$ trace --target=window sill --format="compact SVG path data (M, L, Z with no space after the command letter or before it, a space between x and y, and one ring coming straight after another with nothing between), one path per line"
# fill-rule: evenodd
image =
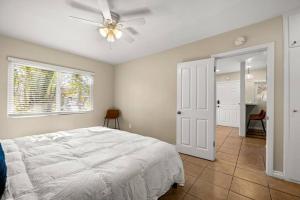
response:
M65 115L82 114L86 114L94 111L92 110L88 111L72 112L60 112L44 113L27 114L8 114L8 118L28 118L45 117L50 116Z

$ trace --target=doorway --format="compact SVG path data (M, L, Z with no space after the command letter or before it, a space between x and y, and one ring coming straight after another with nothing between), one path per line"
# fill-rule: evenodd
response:
M274 107L274 42L269 44L261 45L237 50L220 54L214 55L211 58L180 63L177 66L177 102L176 125L176 147L178 152L209 160L214 161L216 157L216 108L217 104L216 97L216 71L215 67L218 61L224 59L238 56L242 57L248 54L255 54L265 52L266 56L267 76L266 84L268 89L268 97L266 101L267 108L265 120L267 120L266 127L266 144L262 145L266 148L265 159L265 168L268 175L273 175L273 145L274 139L273 135ZM246 59L240 62L240 104L238 136L246 137L246 110L245 81L248 71L246 67Z
M235 51L214 55L215 61L215 79L216 97L215 101L216 107L216 151L220 147L221 143L225 141L225 136L218 136L222 130L230 130L226 137L234 136L238 136L241 142L236 144L242 145L246 141L255 141L262 145L265 149L262 155L265 170L268 175L273 175L273 134L274 90L274 44L268 44L259 46L247 48Z
M267 100L267 86L266 82L267 62L266 51L261 51L261 52L245 54L216 60L216 118L216 125L219 126L235 127L239 129L240 136L245 137L251 137L263 139L266 139L266 114L267 108L266 104Z

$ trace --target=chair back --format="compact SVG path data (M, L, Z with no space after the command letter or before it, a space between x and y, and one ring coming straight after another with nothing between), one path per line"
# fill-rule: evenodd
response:
M108 119L115 119L119 117L120 115L120 111L117 109L111 109L107 110L107 112L105 118Z
M266 111L262 109L259 114L259 115L261 119L265 119L266 115Z

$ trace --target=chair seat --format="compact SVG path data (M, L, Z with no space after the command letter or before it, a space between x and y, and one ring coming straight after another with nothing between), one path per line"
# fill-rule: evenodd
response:
M250 115L249 118L251 120L263 120L264 118L264 116L259 116L261 115L252 114L254 115Z
M248 131L251 120L257 120L261 121L262 126L265 134L266 134L266 131L263 120L265 119L266 115L266 111L262 110L261 110L259 114L251 114L249 117L247 128Z

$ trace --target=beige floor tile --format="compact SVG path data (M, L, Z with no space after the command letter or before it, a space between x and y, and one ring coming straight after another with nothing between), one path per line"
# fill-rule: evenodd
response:
M228 196L228 200L252 200L250 198L243 196L239 194L235 193L231 191L230 191Z
M217 171L222 172L229 175L233 175L235 169L235 165L234 165L231 163L219 160L216 160L216 161L209 164L208 167Z
M241 163L237 163L237 164L236 166L240 168L251 170L255 170L264 172L265 170L265 166L261 165L246 164Z
M271 194L272 200L300 200L300 197L298 197L285 193L275 190L272 189L270 190Z
M239 137L240 139L239 133L239 129L232 129L229 135L231 137Z
M217 135L216 138L216 143L221 144L223 144L226 139L227 136L219 135Z
M232 144L240 144L241 146L242 142L243 139L239 137L233 137L229 136L228 138L227 136L226 142L228 142Z
M243 144L251 144L259 146L265 146L266 144L266 140L262 139L250 138L244 138L243 140Z
M194 196L187 194L186 194L183 199L184 200L202 200Z
M222 147L234 149L234 150L239 151L240 149L240 144L236 143L232 143L227 141L226 139L225 141L222 146Z
M226 200L227 198L228 192L229 191L222 188L198 179L192 187L190 191L189 190L189 194L191 194L201 199L206 200Z
M259 170L263 170L265 169L265 165L264 161L263 156L255 154L248 154L246 155L243 154L239 155L237 163L238 166L241 166L245 168L255 169Z
M267 177L266 176L264 172L255 170L250 170L239 168L237 167L235 170L234 176L239 178L243 179L268 187Z
M268 188L251 182L241 179L234 177L232 183L231 187L231 191L256 200L267 200L271 199L270 197L270 193Z
M269 186L270 188L278 190L284 192L300 197L300 184L298 184L281 180L270 177L266 178L268 179Z
M229 132L233 129L231 127L221 126L217 126L216 129L218 131Z
M220 140L216 139L216 145L220 146L223 145L224 141L225 140Z
M183 162L185 174L186 176L190 175L188 176L192 176L196 177L200 175L204 169L204 167L202 166L196 165L186 160L184 161Z
M240 137L238 131L237 133L233 132L232 132L228 135L227 139L230 140L237 140L241 142L242 144L243 138L244 137Z
M195 157L190 156L186 158L186 162L187 161L196 165L205 167L212 161L210 161L203 159Z
M185 183L183 189L185 192L188 192L192 186L195 182L196 181L196 177L195 176L185 175Z
M231 147L233 148L229 147L226 147L222 145L219 150L221 152L222 152L234 155L238 155L239 153L239 148Z
M205 181L223 188L229 190L231 184L232 178L232 176L225 174L221 172L219 172L209 168L206 168L203 172L199 178L200 179L203 181Z
M263 146L256 146L252 144L243 144L241 147L240 154L245 154L249 153L250 154L265 154L266 150L267 149Z
M182 160L185 160L188 156L184 154L180 153L179 153Z
M236 163L237 161L238 156L236 155L229 154L221 152L217 152L216 155L217 160L221 160L226 161L232 163Z

